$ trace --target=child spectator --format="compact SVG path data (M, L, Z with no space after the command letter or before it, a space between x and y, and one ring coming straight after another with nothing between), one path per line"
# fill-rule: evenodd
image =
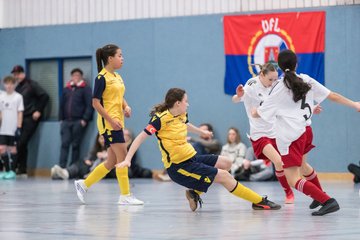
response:
M15 179L16 175L15 170L17 158L17 152L16 145L21 133L22 124L24 107L23 102L23 97L19 93L15 92L15 86L16 82L15 78L11 76L8 76L3 79L4 84L5 92L0 94L1 127L0 128L0 148L1 160L2 164L5 169L5 172L0 172L0 179Z

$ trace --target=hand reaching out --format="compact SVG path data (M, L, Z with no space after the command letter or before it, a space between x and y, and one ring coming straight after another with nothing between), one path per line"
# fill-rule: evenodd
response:
M131 116L132 110L130 106L126 106L124 109L124 113L125 117L130 118Z
M244 95L244 91L245 92L242 84L240 84L236 89L236 94L238 97L242 97Z
M116 168L120 168L129 167L131 166L131 161L125 159L124 161L119 163L115 165Z

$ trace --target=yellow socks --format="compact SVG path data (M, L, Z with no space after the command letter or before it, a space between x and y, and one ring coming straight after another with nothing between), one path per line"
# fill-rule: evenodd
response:
M129 178L128 175L128 168L126 167L124 168L116 168L116 174L120 190L121 195L126 195L130 194Z
M109 170L105 167L103 163L101 163L93 170L85 180L84 183L88 188L99 181L107 175L107 172L108 174L110 170Z
M262 201L262 197L258 194L250 189L237 182L237 183L234 189L231 191L230 192L236 196L244 199L253 203L258 203Z

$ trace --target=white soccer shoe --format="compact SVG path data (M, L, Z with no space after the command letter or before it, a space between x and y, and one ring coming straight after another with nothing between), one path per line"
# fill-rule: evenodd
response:
M143 201L139 200L134 196L131 194L127 194L129 195L120 195L118 203L120 205L143 205L144 203Z
M85 204L85 195L88 189L85 185L84 182L84 180L77 180L75 181L74 182L75 187L77 194L77 195L80 201L84 204Z

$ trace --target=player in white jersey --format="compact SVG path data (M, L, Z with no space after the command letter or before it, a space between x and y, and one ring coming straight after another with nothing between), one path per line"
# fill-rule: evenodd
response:
M322 191L321 187L317 186L313 181L309 181L301 178L301 169L308 165L306 162L306 155L313 147L312 142L313 136L309 120L312 115L312 110L314 106L314 102L320 103L327 98L333 101L356 109L360 112L360 102L355 102L329 90L310 77L302 74L297 75L295 71L297 64L297 58L295 53L290 50L283 50L278 57L278 62L279 66L284 73L284 78L279 81L273 88L269 95L259 108L251 110L253 117L261 117L266 121L275 123L276 138L276 142L282 158L285 174L291 186L311 197L322 205L320 209L311 214L315 216L321 216L339 210L340 208L336 200L332 198Z
M275 139L276 136L275 131L274 124L266 121L261 118L255 118L251 116L251 109L260 106L268 95L272 88L272 86L278 82L278 73L276 67L271 63L267 63L263 65L259 65L260 69L260 74L256 77L249 79L243 88L242 84L237 87L236 92L232 99L234 103L240 102L244 102L244 104L250 125L250 139L252 143L255 155L258 159L262 159L273 162L275 167L275 174L284 191L286 196L285 201L286 204L292 204L294 201L294 195L292 190L288 183L283 170L281 158L277 150Z
M15 169L15 165L17 157L16 143L20 135L20 131L22 124L22 113L24 109L23 101L23 97L19 93L15 92L15 86L16 80L12 76L4 77L4 85L6 91L0 95L0 108L1 116L0 139L0 154L1 160L5 168L5 172L0 172L0 179L16 179Z

